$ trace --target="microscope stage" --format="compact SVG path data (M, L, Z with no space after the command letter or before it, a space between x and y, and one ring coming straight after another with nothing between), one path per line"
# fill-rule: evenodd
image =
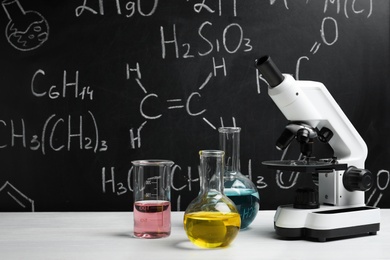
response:
M294 160L283 160L279 161L275 160L273 161L263 161L262 164L272 169L291 171L306 173L321 172L331 172L334 170L338 171L339 170L347 170L347 164L336 164L331 162L321 161L316 161Z

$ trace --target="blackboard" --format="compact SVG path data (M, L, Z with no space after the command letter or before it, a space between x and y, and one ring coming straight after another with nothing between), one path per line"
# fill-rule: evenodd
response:
M296 79L319 81L325 85L366 142L370 151L365 166L375 174L375 185L366 194L367 204L382 207L390 207L389 175L390 144L389 25L390 3L386 0L285 1L189 0L183 1L163 0L77 0L73 1L25 0L3 0L0 18L0 26L4 33L0 35L0 211L132 211L131 161L138 159L168 159L174 161L172 185L172 210L183 210L199 191L198 150L218 148L218 126L241 126L241 169L257 185L261 199L261 209L275 209L279 204L291 203L295 188L311 182L311 176L294 173L279 174L262 166L261 161L282 159L282 153L275 149L275 142L287 122L267 94L267 86L254 66L254 60L263 55L270 55L282 72L292 74ZM292 148L284 158L297 159L299 154Z

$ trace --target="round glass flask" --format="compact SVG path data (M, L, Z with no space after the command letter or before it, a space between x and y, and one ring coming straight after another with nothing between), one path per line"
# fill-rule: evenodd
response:
M218 129L219 133L219 148L225 152L224 182L224 192L235 204L241 216L241 229L246 229L253 221L257 215L260 205L260 199L258 191L256 187L250 179L243 175L240 171L240 136L241 128L237 127L221 127Z
M203 150L199 152L200 156L200 191L198 195L188 206L184 215L184 229L190 241L197 246L205 248L216 248L227 247L235 238L239 231L241 219L239 214L234 204L223 192L223 158L224 152L216 150Z

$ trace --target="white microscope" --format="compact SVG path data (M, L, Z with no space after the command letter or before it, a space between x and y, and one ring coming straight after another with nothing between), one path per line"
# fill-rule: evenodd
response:
M334 238L343 238L360 235L375 235L380 228L380 208L365 206L364 193L373 186L374 178L370 171L364 169L368 151L366 144L323 84L319 82L309 81L297 81L291 76L280 72L268 55L256 60L256 66L269 84L268 93L289 122L276 144L277 148L282 150L287 148L295 138L299 143L302 155L302 160L276 161L266 161L262 163L270 168L281 170L310 173L318 177L318 189L302 188L296 190L295 204L279 206L274 217L274 225L277 235L288 238L302 238L315 239L322 242ZM323 142L327 142L332 147L334 154L332 158L316 160L312 155L312 147L315 138Z

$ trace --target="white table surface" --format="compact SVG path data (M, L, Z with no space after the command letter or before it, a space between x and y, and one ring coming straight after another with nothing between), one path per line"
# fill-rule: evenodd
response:
M238 260L259 259L390 259L390 209L381 209L381 230L375 235L323 242L318 242L302 240L282 240L274 233L273 224L274 211L260 211L250 228L240 232L229 248L217 249L200 249L189 242L182 225L183 212L172 212L172 231L170 237L161 239L141 239L132 237L133 223L133 216L131 212L93 212L41 213L0 213L0 259L104 259L108 260L119 259L232 259Z

